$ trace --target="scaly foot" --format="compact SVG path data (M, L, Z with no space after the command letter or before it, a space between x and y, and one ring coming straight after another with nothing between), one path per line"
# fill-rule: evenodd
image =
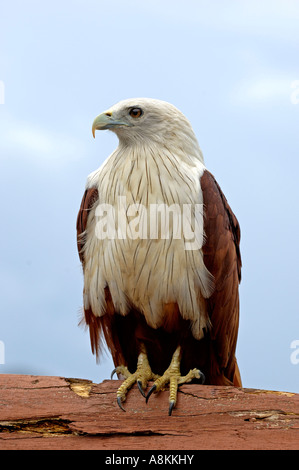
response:
M119 366L114 369L111 375L111 379L114 373L122 374L126 378L122 384L117 391L117 402L120 408L125 411L122 405L126 398L126 395L128 391L136 381L141 394L145 397L144 391L146 388L149 380L157 380L159 376L153 373L149 364L146 351L144 344L141 344L140 351L138 358L137 365L137 369L135 373L131 374L126 366L122 365Z
M198 369L193 369L189 371L187 375L181 377L180 371L181 349L179 345L173 355L170 365L163 375L156 380L146 396L146 403L151 395L155 390L157 392L163 389L166 384L169 383L170 392L169 399L169 416L170 416L175 405L177 400L177 394L178 386L184 383L190 382L194 379L200 379L203 384L205 379L205 378L203 373Z

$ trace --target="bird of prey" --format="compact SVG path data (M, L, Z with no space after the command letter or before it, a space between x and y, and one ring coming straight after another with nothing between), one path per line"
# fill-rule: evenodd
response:
M240 233L239 224L215 178L205 167L203 156L193 129L184 114L171 104L157 99L138 98L121 101L96 117L92 125L92 131L109 129L117 135L120 144L99 168L89 175L77 220L77 242L84 275L83 307L84 311L83 320L89 329L92 351L98 358L105 341L111 353L115 366L115 372L125 380L117 391L117 402L122 409L129 389L135 382L146 398L169 385L169 416L176 404L178 386L191 381L199 383L241 386L241 380L235 354L239 320L239 285L241 278ZM150 380L154 384L147 389Z

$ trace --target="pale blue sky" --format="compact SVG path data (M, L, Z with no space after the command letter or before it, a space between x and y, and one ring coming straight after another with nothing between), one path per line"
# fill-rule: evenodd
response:
M82 273L76 250L75 222L87 175L99 166L117 145L116 136L106 131L92 138L91 125L95 116L121 99L143 96L166 100L180 108L191 121L204 154L206 166L216 177L239 220L242 232L243 281L241 287L241 313L238 355L244 386L299 392L299 366L291 363L291 342L299 338L298 291L298 152L299 104L292 103L293 82L299 79L299 1L267 0L212 1L190 0L141 1L63 0L49 2L12 0L1 4L0 27L0 78L5 88L5 103L0 105L1 201L1 248L0 280L1 286L0 339L5 345L5 364L0 366L0 373L25 373L79 377L99 381L109 377L113 364L108 354L98 366L90 350L88 333L77 326L82 299Z

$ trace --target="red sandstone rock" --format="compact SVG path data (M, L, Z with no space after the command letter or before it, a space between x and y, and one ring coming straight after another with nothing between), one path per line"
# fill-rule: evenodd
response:
M136 386L129 393L124 405L126 413L120 410L116 402L116 389L120 385L120 381L107 381L97 384L84 380L55 377L14 375L0 375L0 449L54 449L157 450L234 449L299 449L299 394L229 387L197 385L184 385L180 388L177 405L171 417L168 416L168 391L152 395L147 405Z

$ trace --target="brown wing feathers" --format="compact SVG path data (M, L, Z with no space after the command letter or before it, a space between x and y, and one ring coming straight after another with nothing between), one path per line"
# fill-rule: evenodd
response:
M115 364L125 364L126 361L122 354L122 349L119 342L118 334L118 330L115 325L116 321L114 307L112 301L110 292L107 286L105 290L106 310L106 314L100 317L95 317L91 308L84 309L84 317L80 323L85 323L89 330L92 353L96 354L97 360L99 359L101 352L102 341L104 337L111 353ZM85 191L82 199L81 204L77 218L77 243L79 256L84 269L84 254L85 232L90 211L98 199L98 190L95 188L90 188Z
M235 357L235 352L239 319L239 299L238 288L241 277L241 260L239 247L240 237L240 230L238 222L220 188L211 173L205 171L201 179L201 185L203 193L204 205L206 241L203 247L204 261L207 268L213 275L215 279L215 290L212 296L207 300L208 312L212 325L210 334L212 342L211 374L219 377L223 376L223 381L227 380L241 387L241 381Z
M95 188L91 188L85 190L81 203L81 205L78 213L76 226L77 232L77 241L78 253L84 270L84 255L85 233L89 213L94 204L98 198L98 190ZM89 330L90 335L91 347L93 354L99 355L100 338L102 330L101 325L100 318L95 316L90 308L88 309L84 309L84 317L85 323ZM82 319L81 323L84 322Z
M85 190L81 203L77 218L77 222L76 226L77 230L77 243L79 256L82 263L84 262L83 247L84 249L84 233L86 229L87 222L89 213L94 204L98 198L98 190L95 188L91 188Z

